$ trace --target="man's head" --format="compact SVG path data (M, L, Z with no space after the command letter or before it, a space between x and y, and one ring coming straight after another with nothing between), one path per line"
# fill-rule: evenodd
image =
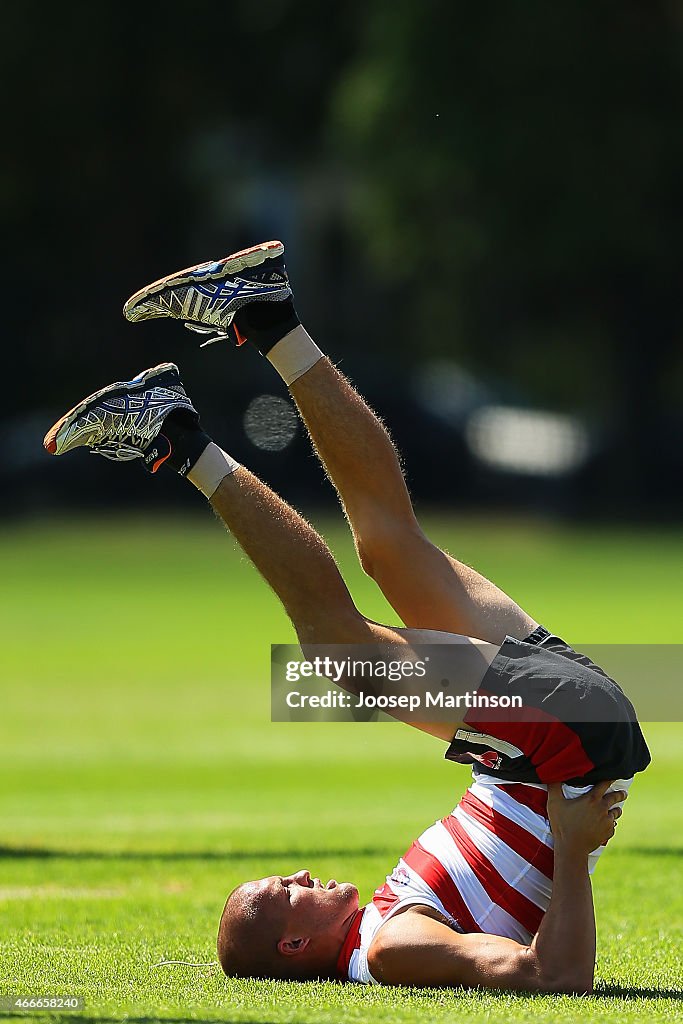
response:
M263 977L300 979L334 976L340 950L359 905L357 888L350 883L337 883L332 879L324 886L305 869L289 876L272 876L239 885L228 897L220 923L217 943L218 957L225 974L230 977Z

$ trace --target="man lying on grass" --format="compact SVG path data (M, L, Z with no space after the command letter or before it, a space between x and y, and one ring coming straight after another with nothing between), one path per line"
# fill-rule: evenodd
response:
M328 548L309 523L206 436L173 364L163 364L91 395L59 420L45 437L45 447L55 455L83 445L118 462L139 458L152 474L165 466L188 478L204 495L284 605L302 645L356 644L411 653L428 643L453 658L462 690L521 694L537 713L527 720L491 721L474 709L450 721L412 723L448 743L446 758L473 765L473 782L455 811L431 826L414 842L367 906L359 908L357 888L351 883L321 882L305 871L246 882L229 895L219 926L218 955L226 975L299 979L323 978L411 985L481 985L503 989L588 992L592 988L596 939L590 873L613 832L634 773L648 766L649 754L630 703L607 674L540 625L491 582L430 543L416 521L395 450L383 425L300 325L292 301L280 243L272 242L172 275L142 289L127 302L124 313L132 321L171 316L216 340L234 336L264 354L287 384L346 513L364 570L375 579L406 628L387 627L365 618L355 606ZM558 715L556 701L571 691L581 695L581 722ZM609 721L590 711L610 706Z

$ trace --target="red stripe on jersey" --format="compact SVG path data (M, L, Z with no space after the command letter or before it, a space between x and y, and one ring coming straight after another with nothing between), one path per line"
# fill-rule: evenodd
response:
M473 819L484 826L492 833L526 861L532 865L549 879L553 878L554 855L552 849L539 840L524 828L481 800L468 790L460 801L459 807Z
M348 932L341 949L337 963L337 971L339 976L344 980L348 979L348 973L351 957L354 951L360 948L361 941L360 930L365 908L360 908L353 919Z
M399 900L399 896L393 892L388 883L385 882L383 886L374 891L372 902L378 910L383 918L386 915Z
M464 721L468 727L511 743L519 748L531 761L541 783L561 782L584 776L595 766L583 748L579 737L570 726L551 715L535 707L526 706L521 708L478 708L467 712ZM478 694L485 696L496 696L479 687Z
M458 923L464 932L478 932L482 931L472 916L460 892L445 866L432 854L422 847L419 841L415 841L403 858L404 862L419 875L440 900L446 910Z
M501 789L515 800L547 819L547 791L535 788L523 783L517 783L513 784L501 784Z
M493 903L499 906L513 917L531 934L535 934L544 915L544 911L508 883L476 846L456 819L452 815L441 820L463 856Z

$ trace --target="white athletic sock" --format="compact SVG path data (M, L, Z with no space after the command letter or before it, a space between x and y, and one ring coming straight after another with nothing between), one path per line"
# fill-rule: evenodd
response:
M308 334L304 327L300 325L279 340L268 353L266 357L274 367L288 386L307 371L325 355Z
M240 464L213 442L211 442L187 474L187 478L210 500L224 478L239 468Z

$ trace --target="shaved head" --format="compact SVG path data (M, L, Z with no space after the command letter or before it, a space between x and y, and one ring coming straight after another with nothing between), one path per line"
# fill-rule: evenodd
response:
M277 946L284 923L284 913L278 913L276 908L269 907L267 896L254 887L254 883L247 882L235 888L227 899L220 922L217 943L218 958L226 975L230 977L256 977L281 978L295 976L288 972L294 966L279 955Z
M350 883L338 883L332 879L325 885L305 869L287 877L276 875L241 884L229 894L221 917L217 940L218 959L227 977L246 977L301 980L336 977L338 960L342 945L358 909L358 889Z

